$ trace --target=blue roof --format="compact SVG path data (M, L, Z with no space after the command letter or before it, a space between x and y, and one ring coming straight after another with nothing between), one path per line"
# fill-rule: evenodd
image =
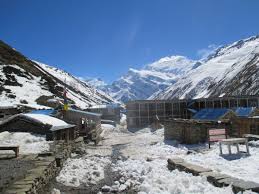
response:
M206 109L202 109L194 115L193 119L201 120L205 120L216 121L218 120L229 111L230 111L230 109L224 108L219 108L211 109L213 108L208 108Z
M29 113L37 114L52 115L56 113L56 110L52 109L47 109L43 110L34 110Z
M237 116L242 117L247 117L251 115L255 108L253 107L240 107L238 108L237 108L234 110Z

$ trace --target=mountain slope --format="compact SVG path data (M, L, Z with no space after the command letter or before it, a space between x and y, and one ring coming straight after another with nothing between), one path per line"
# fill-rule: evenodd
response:
M105 87L104 91L108 92L112 97L119 101L126 102L130 100L141 99L145 99L149 97L154 93L158 91L162 91L163 90L177 81L180 77L184 75L193 68L193 67L197 62L188 59L182 56L172 56L170 57L166 57L159 60L151 64L145 66L143 69L139 70L133 69L129 69L128 73L120 78L116 81L109 85Z
M213 55L211 55L198 66L185 75L174 84L166 89L166 90L155 94L150 98L154 99L193 98L226 96L245 95L259 95L259 36L258 36L238 41L224 47L219 48Z
M7 104L27 103L31 105L44 104L44 101L55 96L61 98L63 93L63 88L66 87L68 92L68 99L78 107L83 109L87 107L91 104L100 104L113 102L113 99L107 95L89 86L87 83L83 82L64 71L28 59L20 53L16 51L0 40L0 100L2 105Z

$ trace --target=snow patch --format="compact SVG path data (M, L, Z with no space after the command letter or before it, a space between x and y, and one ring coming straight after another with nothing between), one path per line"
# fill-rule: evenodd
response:
M58 182L63 184L67 186L76 187L82 187L91 185L96 183L104 178L104 170L105 166L111 163L109 158L105 157L90 156L86 155L81 158L69 158L65 163L59 175L56 179Z
M220 172L231 176L240 178L247 181L253 181L259 183L259 169L258 165L259 161L259 148L255 147L249 147L250 149L250 154L252 155L248 156L235 154L232 156L227 155L222 157L219 152L219 146L218 144L214 144L211 149L208 150L203 153L190 154L183 157L185 160L191 163L197 164L211 169L217 172ZM227 146L223 146L223 153L228 153ZM244 150L245 151L246 150L244 145L240 145L240 151ZM236 150L232 146L232 152L234 153Z
M178 170L170 171L167 168L167 160L154 160L150 162L143 160L133 160L129 159L125 161L120 161L115 165L113 165L113 170L120 174L121 178L126 181L119 186L123 185L128 188L133 188L139 191L139 194L167 194L190 193L209 193L213 194L218 193L232 193L231 187L223 188L219 188L215 187L208 183L205 177L194 176L190 174L183 172L179 172Z
M20 153L23 154L35 154L47 151L49 151L49 142L47 142L45 137L43 136L30 134L30 133L17 132L11 133L6 131L1 133L0 134L0 144L3 145L19 145L20 147Z

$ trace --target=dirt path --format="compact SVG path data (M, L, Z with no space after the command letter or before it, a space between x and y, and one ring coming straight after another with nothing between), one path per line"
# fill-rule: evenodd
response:
M102 157L106 157L110 159L111 163L104 167L104 178L96 183L77 187L66 186L60 183L55 180L52 181L52 184L48 185L46 190L43 192L50 193L55 188L59 190L65 194L88 194L97 193L101 191L103 186L107 185L108 186L112 186L114 182L120 178L118 174L112 171L112 165L117 163L118 160L126 160L130 156L126 156L121 152L124 150L130 145L133 145L136 134L129 132L124 128L120 126L115 127L117 128L111 129L106 129L104 135L104 139L98 146L88 145L84 145L83 143L78 152L84 153L85 154L78 155L74 158L81 158L82 156L102 158ZM128 190L127 194L128 193L135 193L137 192ZM124 192L115 192L118 193L126 193Z

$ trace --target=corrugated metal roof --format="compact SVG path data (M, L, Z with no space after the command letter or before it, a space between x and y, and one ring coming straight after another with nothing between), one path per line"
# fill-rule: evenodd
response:
M233 111L235 112L237 116L242 117L248 117L252 114L255 109L254 107L241 107L237 108Z
M52 115L56 113L56 110L52 109L47 109L43 110L34 110L29 113L36 114L51 115Z
M224 108L217 108L213 109L208 108L206 109L202 109L194 115L193 119L200 120L207 120L216 121L220 119L220 117L224 116L228 111L232 111L230 109Z

